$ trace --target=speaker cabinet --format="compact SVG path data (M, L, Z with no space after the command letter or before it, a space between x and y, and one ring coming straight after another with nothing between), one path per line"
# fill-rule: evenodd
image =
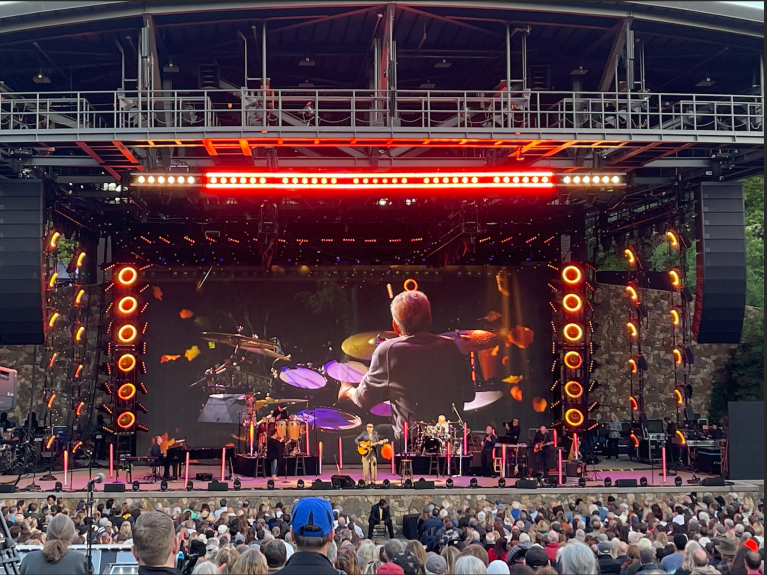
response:
M709 487L718 486L722 487L726 485L724 477L709 477L702 480L702 486L707 486Z
M402 517L403 533L404 537L409 540L414 540L418 538L417 530L417 526L418 520L420 516L417 514L409 514Z
M520 479L515 482L515 487L519 489L537 489L538 485L537 480L532 480Z
M311 485L311 490L332 490L333 486L331 482L327 481L323 481L317 478Z
M434 489L435 485L435 481L429 481L422 479L418 479L420 480L415 481L413 485L415 490Z
M16 345L43 344L45 340L45 296L43 266L43 185L42 180L0 180L0 345Z
M104 492L109 493L125 493L125 483L104 483Z
M228 482L212 481L208 483L207 491L228 491L229 487Z
M746 259L744 205L742 183L703 182L701 186L697 206L696 221L697 251L696 270L697 274L695 307L692 322L692 334L697 343L738 343L742 333L746 296Z
M351 476L342 474L334 474L331 478L331 484L335 485L336 484L340 485L340 489L350 489L354 488L356 484L354 480Z
M618 488L634 488L638 487L637 479L618 479L614 482L614 486Z

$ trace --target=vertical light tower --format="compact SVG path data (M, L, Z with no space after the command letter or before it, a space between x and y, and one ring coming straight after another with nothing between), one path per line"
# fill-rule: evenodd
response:
M110 332L111 338L110 348L112 361L111 380L113 430L118 440L117 454L133 453L134 449L136 431L149 431L146 427L138 423L137 415L138 411L147 412L146 408L137 399L138 391L145 392L146 388L141 381L141 376L145 371L145 364L140 358L145 354L145 343L142 338L146 326L139 320L140 312L140 296L141 286L139 281L140 271L135 264L124 264L113 267L112 302L108 310L111 314Z
M561 377L563 425L568 434L575 438L582 434L588 427L587 389L590 367L590 361L587 332L586 301L586 284L585 269L583 265L574 263L564 265L561 272L562 294L561 307L563 327L561 331L562 351L562 364Z

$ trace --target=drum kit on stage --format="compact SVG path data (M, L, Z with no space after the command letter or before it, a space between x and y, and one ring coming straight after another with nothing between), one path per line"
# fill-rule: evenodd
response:
M342 362L333 360L318 368L309 364L298 364L282 352L279 342L241 335L242 328L238 328L238 333L203 332L202 339L217 344L233 347L235 352L219 366L208 369L201 378L189 386L203 385L209 394L234 393L245 403L246 408L242 415L242 425L253 429L253 451L265 452L268 439L275 431L284 442L287 455L306 452L308 427L334 431L354 430L362 425L361 418L333 407L320 407L303 410L284 419L276 420L271 411L278 405L309 403L307 399L274 398L269 395L275 380L297 390L315 391L326 387L331 380L338 386L342 382L359 384L369 368L363 361L369 362L378 344L398 336L392 331L358 333L345 339L341 346L343 352L354 360ZM459 422L448 422L448 429L424 422L417 422L412 426L411 445L414 452L445 454L450 443L452 453L460 453L463 437L463 424ZM454 340L463 353L493 348L503 340L497 333L480 330L458 330L441 335ZM272 361L271 377L257 373L256 358L265 358ZM385 402L371 407L371 414L386 417L391 416L391 404ZM499 391L497 396L482 404L492 403L501 397Z
M421 421L416 421L409 427L408 446L408 452L420 455L430 455L447 456L449 444L450 454L456 455L461 453L463 442L464 424L460 422L446 421L444 426L437 423L429 423ZM467 428L467 433L471 431Z

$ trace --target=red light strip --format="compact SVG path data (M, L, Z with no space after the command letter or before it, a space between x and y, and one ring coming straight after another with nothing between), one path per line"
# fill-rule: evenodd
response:
M206 172L203 177L203 187L208 190L230 190L234 189L267 191L286 190L358 190L371 191L376 190L389 192L421 190L430 190L446 192L452 190L479 190L496 189L553 190L555 186L554 172L545 171L484 172L401 172L379 173L265 172Z

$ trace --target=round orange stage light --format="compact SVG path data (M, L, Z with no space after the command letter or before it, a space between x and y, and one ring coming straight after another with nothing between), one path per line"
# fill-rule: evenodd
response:
M672 287L678 288L681 284L681 280L679 274L676 270L671 270L669 272L668 271L671 283Z
M548 407L548 403L546 399L541 397L535 397L532 403L534 410L539 413L543 413Z
M576 409L569 409L565 414L565 422L572 427L576 427L582 425L585 419L583 414L580 410Z
M117 282L120 286L125 287L129 287L136 283L138 276L138 272L135 267L126 266L119 270L117 277Z
M124 354L118 359L117 364L118 368L123 372L129 372L133 370L136 366L136 358L131 354Z
M673 325L677 326L680 325L680 316L677 310L671 310L670 313L672 317L672 321Z
M568 351L564 356L564 360L565 366L571 369L577 369L581 367L583 361L581 354L575 351Z
M629 396L629 401L631 405L632 410L637 411L638 409L638 404L636 400L632 395L630 398Z
M567 396L573 399L577 399L581 397L583 393L583 387L579 382L575 381L570 381L565 384L564 390Z
M636 263L636 257L634 253L631 249L628 248L624 250L624 253L627 258L630 265L632 265Z
M580 283L583 278L583 273L580 268L574 265L567 265L562 271L561 277L564 282L569 285L576 285Z
M117 306L118 312L124 315L128 315L136 311L138 305L138 301L135 297L131 296L126 296L119 300Z
M631 336L632 337L637 337L639 332L637 326L632 322L634 321L628 321L626 325L627 329L628 329Z
M583 307L583 301L581 297L576 294L568 294L563 297L562 302L562 306L565 311L569 313L578 313Z
M417 291L418 289L418 285L416 281L412 279L408 279L404 281L403 287L405 291Z
M84 260L86 256L86 252L81 252L78 257L76 263L76 267L82 267Z
M117 394L119 398L124 401L130 400L135 396L136 392L136 388L133 384L129 383L125 383L118 388Z
M584 335L584 329L579 325L574 323L570 323L565 325L563 331L563 336L570 342L578 342L582 340Z
M676 400L677 405L683 405L684 402L683 397L681 393L678 389L675 389L674 392Z
M62 235L58 232L54 232L50 237L49 246L52 249L57 247L57 242L59 238Z
M631 300L637 302L638 300L638 294L635 288L631 286L626 286L626 291L628 294Z
M673 352L674 359L676 364L681 364L682 362L682 354L680 350L675 348Z
M129 429L135 424L136 418L134 414L130 412L124 412L119 414L116 420L118 426L122 429Z
M85 332L85 327L81 326L77 329L77 330L75 334L75 340L78 342L82 341L83 336Z
M391 445L392 444L386 444L382 446L381 451L381 457L384 459L391 460L391 459L393 455L393 449Z
M637 362L633 359L629 359L628 363L631 371L631 373L636 373L638 370Z
M678 241L676 234L670 231L666 232L666 236L668 239L671 246L675 248L679 246Z
M117 339L120 343L125 344L129 344L133 343L136 339L138 335L138 331L136 327L131 324L124 324L118 329L117 334Z
M676 435L679 440L680 444L684 445L687 443L686 438L683 433L679 430L677 428L676 433Z

